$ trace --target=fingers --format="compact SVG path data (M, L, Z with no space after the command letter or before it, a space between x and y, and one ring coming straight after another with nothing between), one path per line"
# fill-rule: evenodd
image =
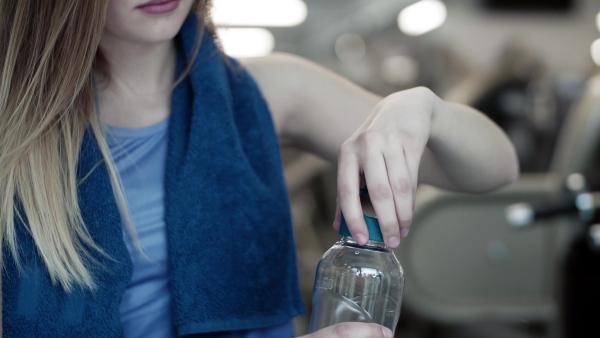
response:
M413 186L416 186L416 182L411 176L402 149L386 152L384 155L389 183L393 194L394 206L394 214L399 230L399 234L400 238L405 238L412 223L414 192ZM389 243L385 243L391 247L397 247Z
M340 154L340 160L338 172L338 188L339 206L348 226L350 232L359 244L364 245L368 240L368 233L363 217L358 190L362 171L369 193L387 247L395 248L399 245L400 239L407 236L412 222L415 197L417 185L418 168L424 147L410 137L396 134L383 136L379 133L364 133L344 146ZM336 211L336 218L333 225L335 229L339 229L339 219Z
M366 180L370 198L376 213L382 234L385 242L388 247L394 248L398 246L400 241L399 222L394 201L395 197L388 178L388 174L389 168L387 168L385 159L380 152L368 152L366 161L363 165ZM406 176L406 168L404 171Z
M415 203L416 193L418 181L418 177L420 162L423 155L425 145L415 145L413 146L405 146L404 151L404 159L405 159L409 175L411 179L412 185L412 207L414 210Z
M339 204L340 203L336 201L336 210L334 219L333 223L333 227L335 231L339 231L341 222L341 210Z
M411 186L411 190L410 209L410 214L407 214L406 222L401 222L401 227L400 231L402 239L407 236L412 224L412 218L416 200L416 194L418 183L418 179L419 167L425 146L424 144L412 143L405 144L403 149L404 159L410 180Z
M362 245L366 244L368 240L368 233L363 216L359 195L359 177L360 167L357 159L350 146L344 144L340 152L338 171L338 196L339 206L350 231L355 240Z
M391 330L378 324L351 322L344 322L320 330L309 335L300 337L301 338L392 338L393 334Z

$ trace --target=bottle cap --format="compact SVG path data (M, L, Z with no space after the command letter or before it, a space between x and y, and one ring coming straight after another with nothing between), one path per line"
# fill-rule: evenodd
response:
M365 215L363 215L366 223L369 234L369 240L374 241L380 242L384 242L384 241L377 218L372 217ZM340 235L345 236L352 236L348 228L345 220L343 214L341 216L341 222L339 232Z
M366 223L369 235L369 240L373 241L384 242L384 241L377 218L368 216L363 214L364 219ZM341 222L339 232L340 235L345 236L351 236L350 232L348 229L347 224L344 218L343 214L341 214ZM368 195L368 191L365 187L359 190L359 196Z

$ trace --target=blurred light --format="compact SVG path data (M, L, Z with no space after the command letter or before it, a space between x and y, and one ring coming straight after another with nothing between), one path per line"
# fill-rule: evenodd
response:
M598 39L594 41L591 46L591 54L592 58L596 65L600 66L600 39Z
M508 206L505 211L505 217L509 225L516 228L529 226L533 223L535 216L532 206L528 203L520 203L514 204Z
M274 49L274 38L271 32L262 28L218 28L217 33L225 53L230 56L235 57L252 57L268 55Z
M380 69L380 75L383 81L391 85L404 86L412 85L417 80L419 72L419 65L413 58L402 55L395 55L386 58L381 64Z
M347 33L340 36L336 39L335 46L335 52L338 58L343 61L350 63L357 62L363 59L366 51L366 45L364 39L360 35L353 33Z
M266 26L289 27L298 25L305 21L307 14L307 5L301 0L216 0L213 5L212 16L214 23L218 26Z
M441 26L445 22L447 15L447 9L443 2L436 0L422 0L403 9L398 16L398 25L401 31L407 35L416 36L424 34Z
M590 237L592 238L593 243L597 249L598 248L600 247L600 225L598 224L594 224L596 225L592 225L589 230Z
M584 175L580 173L572 173L567 176L566 182L566 186L571 192L578 193L586 189L586 180Z
M600 31L600 12L598 12L596 16L596 24L599 31Z

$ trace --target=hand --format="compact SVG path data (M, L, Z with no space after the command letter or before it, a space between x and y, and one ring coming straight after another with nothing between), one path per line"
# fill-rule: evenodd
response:
M383 99L360 126L341 147L339 155L338 180L338 208L334 222L334 228L338 231L340 223L340 209L355 240L360 244L366 244L369 238L359 198L360 179L364 179L387 246L394 248L398 246L401 238L406 237L411 226L420 161L429 138L434 109L434 100L438 98L430 90L420 87L396 93Z
M308 335L302 336L297 338L392 338L393 334L391 330L378 324L351 322L345 322L330 326Z

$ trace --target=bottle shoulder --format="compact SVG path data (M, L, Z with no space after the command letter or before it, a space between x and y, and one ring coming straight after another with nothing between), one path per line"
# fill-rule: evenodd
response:
M378 274L387 275L385 274L403 275L403 271L401 266L393 251L389 248L383 249L374 249L351 245L342 242L338 242L326 252L321 259L318 269L341 269L358 273Z

